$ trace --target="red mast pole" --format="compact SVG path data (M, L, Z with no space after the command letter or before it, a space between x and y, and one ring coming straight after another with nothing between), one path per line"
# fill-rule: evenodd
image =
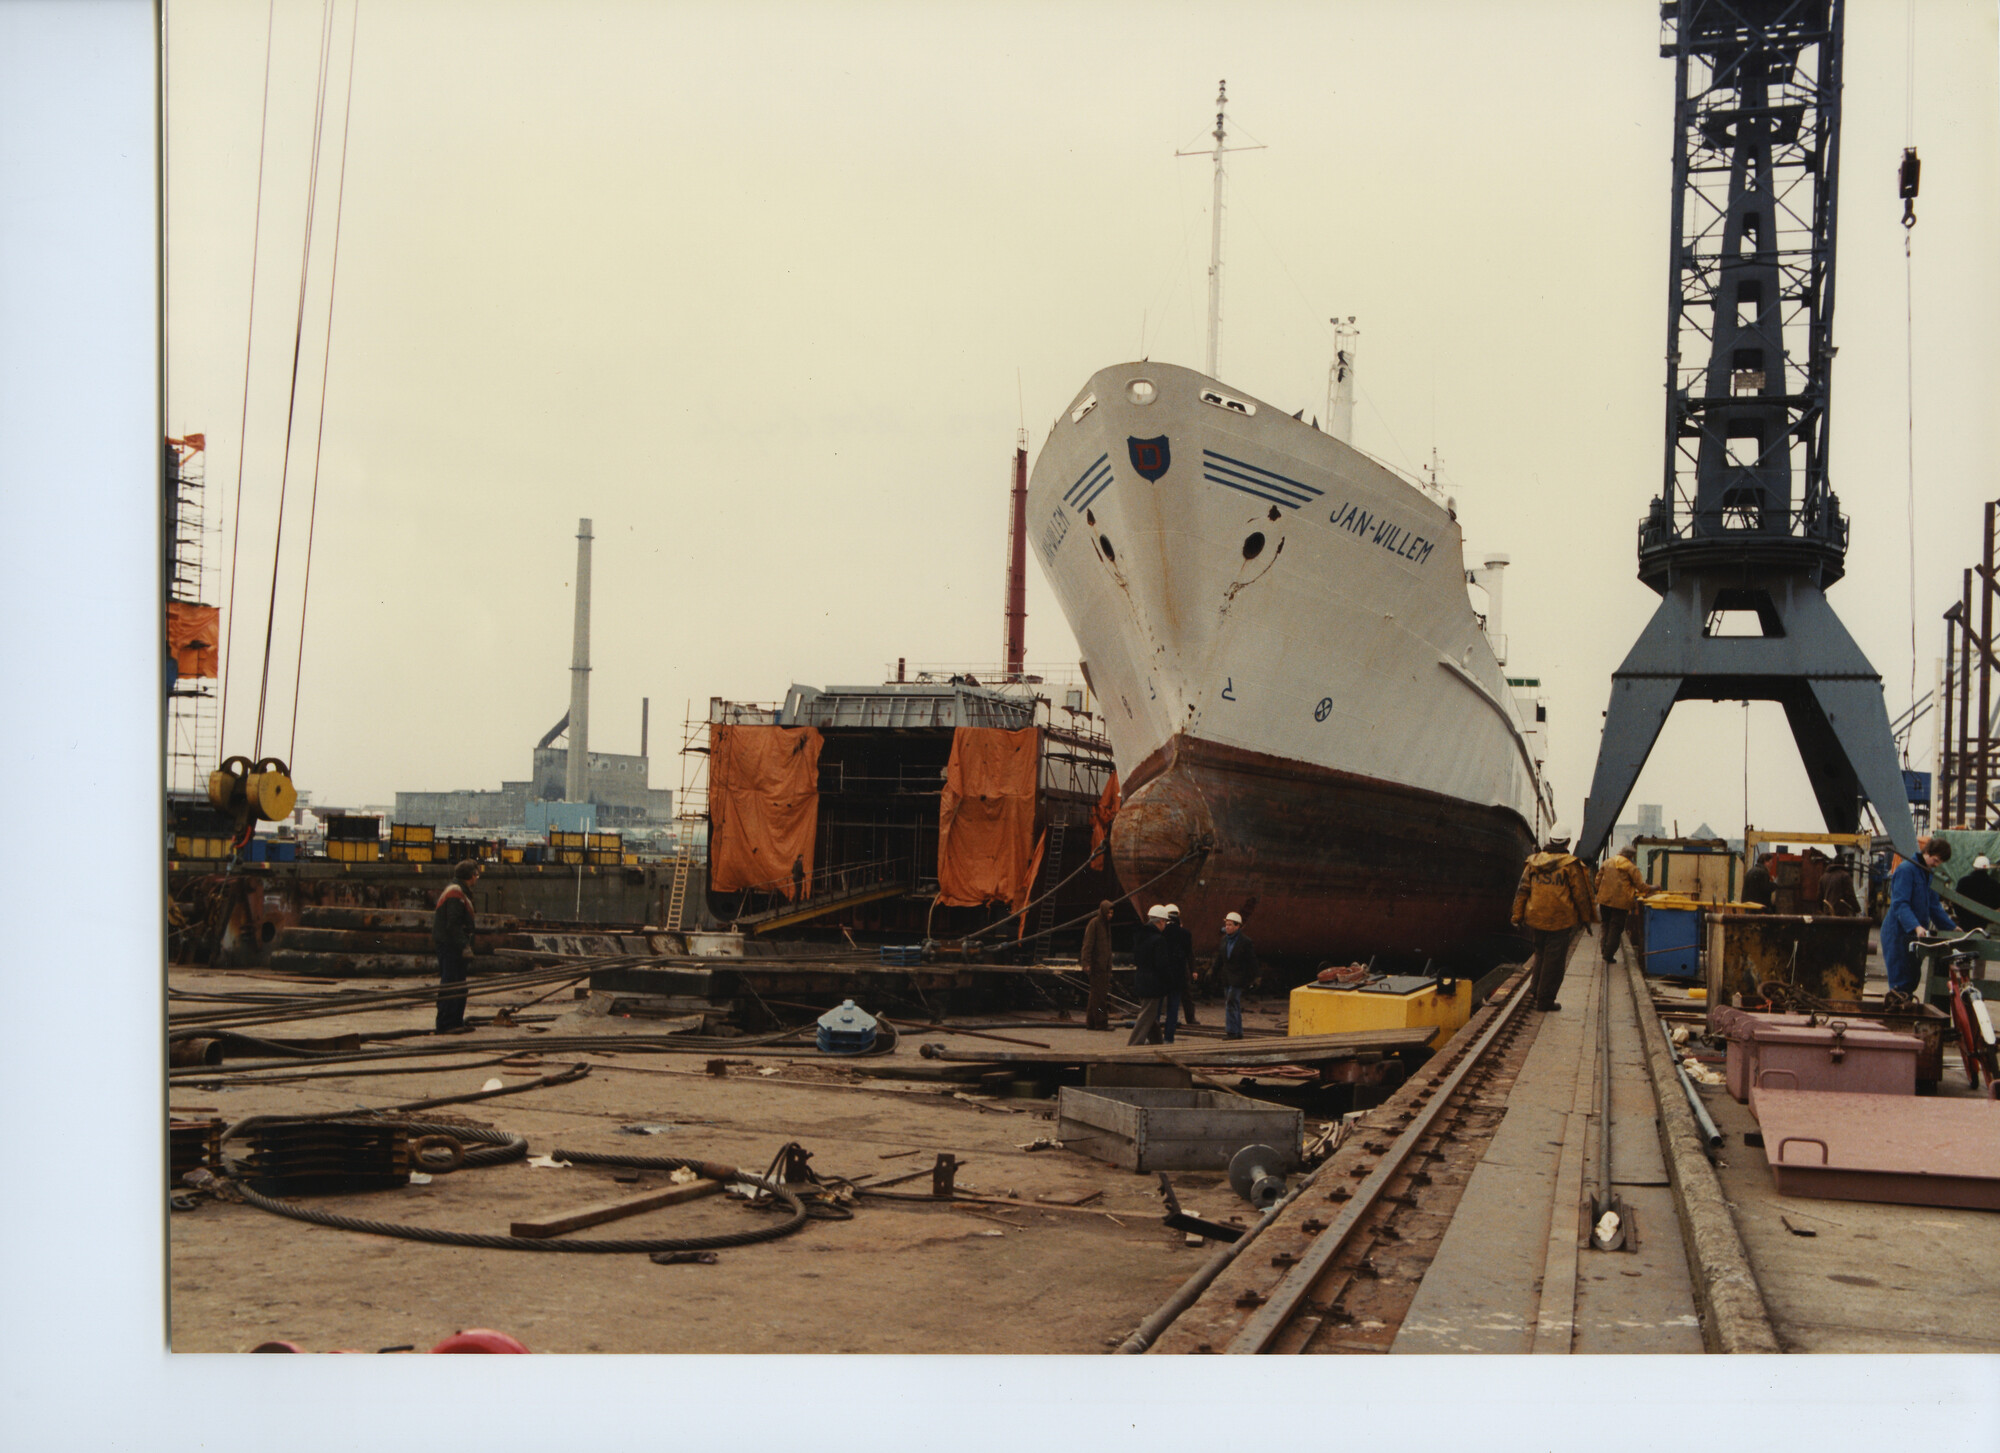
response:
M1009 558L1004 619L1004 669L1007 679L1018 679L1024 672L1025 646L1025 585L1027 509L1027 463L1026 432L1024 428L1018 433L1014 462Z

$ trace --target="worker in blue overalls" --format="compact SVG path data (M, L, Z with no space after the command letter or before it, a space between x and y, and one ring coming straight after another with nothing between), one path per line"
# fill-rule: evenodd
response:
M1932 872L1950 857L1950 844L1935 835L1920 844L1918 858L1899 863L1891 880L1889 908L1881 929L1881 946L1891 992L1913 997L1919 982L1919 967L1912 949L1914 939L1927 937L1932 928L1956 929L1957 925L1943 905L1932 883Z

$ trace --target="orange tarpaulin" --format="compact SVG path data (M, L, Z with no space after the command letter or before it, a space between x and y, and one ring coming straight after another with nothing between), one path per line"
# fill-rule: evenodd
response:
M1033 878L1035 847L1034 825L1039 771L1039 730L1032 727L1020 730L962 727L956 729L941 802L938 858L939 902L949 906L977 906L998 901L1017 908L1026 901Z
M817 729L754 725L711 724L709 776L709 885L718 892L754 888L793 898L793 864L798 861L808 884L812 876L817 818L817 765L823 740Z
M1120 805L1120 787L1118 775L1114 769L1109 776L1102 794L1091 813L1091 844L1093 857L1101 850L1108 835Z
M174 657L180 677L217 677L217 645L219 637L219 607L171 601L166 605L166 646Z

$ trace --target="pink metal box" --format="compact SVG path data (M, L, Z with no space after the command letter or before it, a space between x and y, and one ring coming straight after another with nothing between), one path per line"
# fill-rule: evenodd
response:
M1752 1035L1759 1027L1776 1025L1807 1026L1813 1021L1810 1015L1759 1013L1719 1004L1711 1007L1710 1020L1713 1029L1722 1032L1727 1038L1725 1077L1729 1093L1739 1102L1746 1102L1749 1096L1755 1051Z
M1751 1030L1749 1074L1751 1111L1756 1115L1758 1090L1813 1091L1911 1096L1915 1093L1918 1040L1913 1036L1876 1028L1851 1026L1837 1018L1825 1025L1765 1024Z

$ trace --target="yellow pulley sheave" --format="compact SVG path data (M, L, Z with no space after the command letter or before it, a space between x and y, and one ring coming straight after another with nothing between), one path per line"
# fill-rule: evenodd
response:
M227 759L208 777L208 797L214 805L230 814L240 827L254 820L277 822L289 817L297 803L297 792L287 765L278 758L266 758L252 764L248 758L236 756Z

